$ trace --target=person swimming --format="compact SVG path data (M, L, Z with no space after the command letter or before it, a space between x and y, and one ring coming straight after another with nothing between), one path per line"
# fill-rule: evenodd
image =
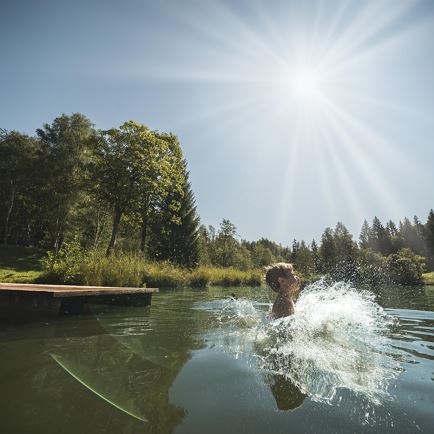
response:
M277 293L277 296L272 308L272 315L274 319L285 317L294 314L295 308L293 297L300 291L300 280L294 271L293 265L289 263L276 263L267 267L265 277L266 282L273 291Z

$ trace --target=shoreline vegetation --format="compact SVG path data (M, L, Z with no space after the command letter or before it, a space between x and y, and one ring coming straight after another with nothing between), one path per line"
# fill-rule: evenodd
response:
M140 254L115 253L109 256L100 251L90 251L78 256L58 259L51 263L50 255L43 260L44 271L37 280L40 283L47 283L70 284L100 286L161 287L184 287L203 288L209 286L260 286L262 282L262 271L257 269L242 270L231 267L217 267L201 266L191 269L179 267L168 262L155 262L149 261Z
M429 272L431 273L424 273L422 276L424 285L434 286L434 272Z
M53 264L49 253L39 249L11 246L0 246L0 281L11 283L36 283L107 286L158 287L184 287L203 288L207 286L248 286L257 287L263 284L262 271L257 269L241 270L231 267L210 267L204 266L193 269L181 268L166 262L164 263L150 262L138 254L114 254L108 257L102 252L89 252L85 255L65 257Z
M371 222L364 221L357 241L342 222L337 222L334 228L326 227L318 241L294 240L289 247L265 238L250 242L241 238L236 227L229 219L223 218L218 228L202 224L197 209L189 171L178 137L170 132L152 130L144 124L130 120L115 128L100 131L84 114L74 113L70 115L63 114L29 135L0 128L0 279L30 280L51 283L126 286L154 286L261 285L264 267L276 262L291 262L305 283L326 275L332 280L344 280L359 284L389 284L414 285L433 281L434 263L434 210L430 210L425 222L417 218L383 222L375 216ZM19 248L27 248L29 254L20 252Z
M144 257L136 254L115 254L108 257L102 252L95 251L77 255L77 251L53 263L53 258L43 250L33 248L10 246L0 246L0 281L14 283L79 284L77 285L152 287L164 288L168 287L177 288L181 287L204 288L210 286L246 286L255 287L264 286L263 275L263 269L240 270L233 267L218 267L202 266L192 269L182 268L169 263L148 262ZM434 285L434 272L422 274L421 285ZM306 285L319 279L321 275L317 274L306 277L302 275L302 283Z

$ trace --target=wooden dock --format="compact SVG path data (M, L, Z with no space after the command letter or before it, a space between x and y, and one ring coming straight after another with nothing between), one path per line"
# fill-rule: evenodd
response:
M7 319L23 317L55 316L69 314L87 313L89 303L128 306L146 306L151 304L152 294L159 291L155 288L113 287L58 285L24 284L10 283L0 283L0 319Z

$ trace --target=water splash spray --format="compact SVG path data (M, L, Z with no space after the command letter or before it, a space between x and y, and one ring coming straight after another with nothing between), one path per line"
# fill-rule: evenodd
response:
M329 403L336 402L339 389L346 389L366 399L373 405L378 405L389 397L387 389L391 381L399 373L398 362L388 354L390 343L387 334L395 319L384 312L382 308L376 303L372 294L366 291L360 291L343 282L327 284L322 279L303 290L296 304L296 312L292 316L272 321L267 312L248 300L225 301L221 307L219 318L223 327L231 333L222 342L224 350L233 353L238 359L241 355L265 372L284 376L313 400Z

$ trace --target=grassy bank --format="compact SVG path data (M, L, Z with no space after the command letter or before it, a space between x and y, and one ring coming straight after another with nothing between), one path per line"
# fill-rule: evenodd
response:
M142 256L130 254L117 254L108 258L100 252L88 252L84 253L77 250L71 249L55 261L46 259L46 252L37 249L3 246L0 249L0 282L28 283L75 284L100 286L165 287L176 287L189 286L198 288L209 286L259 286L262 282L262 271L256 269L244 271L232 268L201 267L191 270L179 268L168 263L159 263L146 261Z
M183 269L167 263L159 263L147 262L140 258L121 256L123 257L105 257L93 258L79 264L73 273L64 273L62 269L48 271L39 276L37 281L43 283L59 283L88 285L105 286L160 287L180 287L187 286L201 288L211 285L216 286L259 286L262 282L262 273L258 270L250 270L244 271L230 268L201 267L191 270Z
M262 281L262 274L260 270L250 270L244 271L231 268L199 267L192 270L180 268L168 263L149 262L139 256L129 255L115 255L108 258L103 255L98 254L89 256L75 263L72 269L66 264L57 264L52 270L48 270L37 278L38 282L42 282L105 286L160 287L183 287L187 286L201 288L208 286L260 286Z
M434 285L434 272L429 272L431 273L426 273L422 275L423 279L423 283L426 285Z
M12 246L8 246L0 245L0 282L25 283L30 283L41 277L43 273L43 269L41 259L45 256L46 252L44 250Z
M178 287L187 286L199 288L210 286L260 286L263 282L263 271L259 269L243 270L231 268L206 267L202 266L191 270L180 268L167 263L149 262L139 255L131 254L116 254L108 258L101 252L84 252L73 247L65 250L55 262L47 260L46 252L38 249L9 246L0 246L0 282L29 283L74 284L106 286L160 287ZM423 274L423 284L428 285L434 285L434 272ZM316 280L321 276L311 276L307 278L301 276L304 285Z

